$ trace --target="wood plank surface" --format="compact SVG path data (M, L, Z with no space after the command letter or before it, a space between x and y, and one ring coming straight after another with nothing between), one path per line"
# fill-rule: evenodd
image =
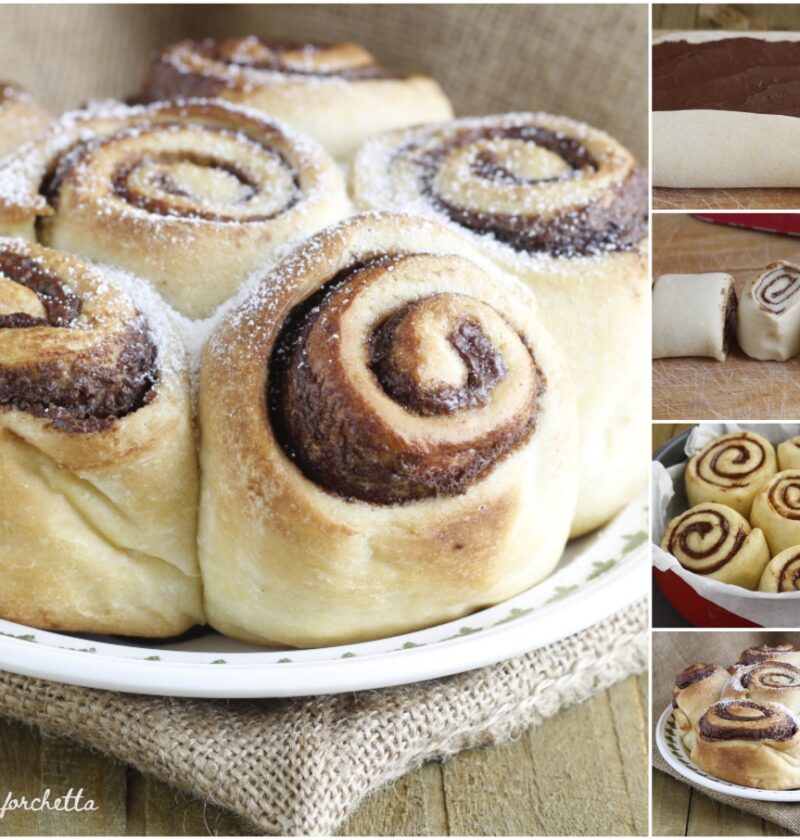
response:
M653 361L653 419L660 420L731 419L774 420L800 419L800 356L785 362L765 362L749 359L734 342L724 363L708 358L657 359ZM800 260L800 238L759 232L709 223L681 214L654 215L653 222L653 277L666 273L698 273L724 271L734 276L738 290L769 263L778 259Z
M743 4L739 5L711 4L653 4L653 20L654 37L673 31L700 29L716 29L742 31L786 30L793 31L800 30L800 5L788 4ZM763 209L768 210L800 210L800 188L755 189L751 188L725 189L685 189L653 187L653 210Z
M629 678L581 706L569 709L522 734L516 741L499 747L466 751L447 763L429 763L368 799L343 827L341 835L419 836L424 835L639 835L647 833L647 676ZM95 799L99 810L88 814L10 812L0 822L0 836L37 835L171 835L230 836L253 831L233 815L92 752L43 737L29 727L0 720L0 802L10 790L18 795L37 796L49 785L55 794L69 787L84 788L86 796Z

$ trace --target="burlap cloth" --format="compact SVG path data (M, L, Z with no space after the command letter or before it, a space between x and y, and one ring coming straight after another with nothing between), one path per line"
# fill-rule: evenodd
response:
M430 759L449 757L463 749L506 741L564 708L585 701L619 681L646 668L648 656L648 610L644 600L590 628L527 655L491 667L445 679L381 691L280 701L207 701L129 695L67 686L0 672L0 714L93 748L240 814L261 832L291 835L331 834L356 808L365 796Z
M653 634L652 725L656 724L665 707L671 703L674 678L685 667L696 662L712 663L727 667L737 661L741 652L749 647L769 642L775 643L785 641L800 645L800 632L767 632L741 631L737 632L657 632ZM702 794L727 805L750 813L788 829L795 834L800 834L800 803L775 803L741 799L713 791L690 782L671 768L661 756L653 740L653 767L699 790Z
M142 697L78 689L0 673L0 714L95 748L240 813L262 831L298 834L331 833L368 793L432 758L449 756L465 748L504 741L567 706L584 701L647 665L647 612L641 603L586 631L524 657L466 675L407 688L293 701L211 702ZM0 78L19 81L55 113L94 98L129 95L140 84L151 52L179 38L255 34L286 39L355 40L369 47L387 67L398 73L424 72L438 78L461 115L537 108L578 118L610 131L645 162L647 150L647 6L547 6L447 5L236 6L0 5Z

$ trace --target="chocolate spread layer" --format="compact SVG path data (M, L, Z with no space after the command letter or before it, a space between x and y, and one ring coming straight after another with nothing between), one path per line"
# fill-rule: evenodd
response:
M269 364L267 401L272 430L286 454L308 478L327 490L348 499L357 499L375 504L400 504L431 497L458 495L529 438L536 426L538 401L545 388L544 378L530 357L539 381L526 410L473 441L412 444L373 414L364 397L350 388L343 360L336 355L341 320L367 271L384 269L391 260L379 260L345 269L290 313L279 334ZM407 380L401 385L381 364L390 351L391 328L379 323L365 339L368 353L372 352L375 379L391 398L411 413L452 414L480 402L502 376L503 358L466 316L449 338L471 373L479 394L459 393L424 392L418 383Z
M675 680L675 687L682 690L693 684L713 675L719 668L714 665L707 665L703 663L699 663L688 667L679 673Z
M693 44L683 41L666 41L653 46L653 111L694 109L709 109L791 116L800 116L800 41L771 41L749 37L736 37Z
M0 406L10 406L38 417L47 417L57 427L70 432L91 432L107 427L116 419L137 410L152 398L157 377L156 347L142 318L138 318L104 343L90 346L84 351L32 359L28 362L9 367L0 366ZM63 284L57 276L29 257L8 251L0 251L0 274L32 290L41 302L47 317L39 318L21 312L0 316L0 329L18 329L46 326L69 329L81 312L82 300Z
M772 659L774 656L793 652L796 650L793 644L788 643L784 643L775 646L765 645L750 648L742 652L738 661L738 664L750 665Z
M668 551L677 556L679 551L687 558L697 561L705 560L713 556L722 549L730 533L730 523L726 516L716 509L688 510L673 529L668 546ZM711 574L726 565L739 551L747 536L742 528L738 528L729 552L714 562L701 568L691 569L697 574L706 575ZM692 549L688 542L690 536L695 533L704 540L714 528L713 524L707 520L691 521L694 517L703 514L716 520L720 535L714 544L702 551Z
M520 214L508 215L476 210L449 202L436 193L433 182L440 164L449 152L481 140L507 139L533 143L558 155L570 168L566 174L542 179L522 178L506 169L494 156L484 151L478 155L471 171L474 177L520 185L552 182L580 177L587 171L598 171L599 164L584 145L573 138L535 126L486 127L463 130L420 160L423 190L439 208L458 224L477 233L491 233L494 237L520 251L570 257L634 249L648 233L648 192L646 175L640 168L633 169L626 179L612 188L609 199L575 207L568 207L545 216ZM401 149L399 155L409 153Z
M698 725L700 736L707 740L788 740L796 734L798 726L788 713L781 713L776 709L748 700L743 700L732 703L722 703L711 707L701 718ZM741 712L745 709L759 712L758 718ZM724 722L720 724L712 722L712 717Z

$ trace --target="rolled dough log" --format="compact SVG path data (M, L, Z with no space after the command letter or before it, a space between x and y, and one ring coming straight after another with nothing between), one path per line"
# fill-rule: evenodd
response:
M726 357L729 337L736 310L736 296L733 279L728 273L707 273L703 274L666 274L658 277L653 288L653 358L693 356L708 356L723 362Z

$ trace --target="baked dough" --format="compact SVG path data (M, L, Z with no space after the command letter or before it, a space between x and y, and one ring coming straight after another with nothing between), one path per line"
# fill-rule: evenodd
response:
M730 675L725 669L712 664L698 663L690 666L677 675L673 688L673 715L683 740L689 750L693 747L695 735L695 726L708 707L719 700L722 692L730 680Z
M652 117L653 185L677 188L794 187L800 186L800 117L699 108L668 111L653 110ZM683 41L697 43L745 36L770 41L800 41L800 33L784 32L693 32L676 32L654 40L654 45L667 41Z
M772 559L763 572L759 585L759 590L766 592L793 592L800 591L800 546L793 546L779 553Z
M786 261L779 261L771 264L756 278L749 282L739 300L737 331L737 336L740 347L747 355L755 359L785 361L800 353L800 266Z
M653 290L653 359L661 358L693 356L707 356L723 362L727 355L729 339L736 313L736 295L733 278L727 273L705 273L701 274L667 274L657 277Z
M532 296L521 284L509 283L463 237L431 221L393 214L364 214L307 240L222 320L206 345L201 367L200 402L202 489L199 544L209 623L228 636L300 647L338 644L388 636L449 620L515 595L550 574L564 550L577 494L577 426L573 393L559 353L534 314Z

